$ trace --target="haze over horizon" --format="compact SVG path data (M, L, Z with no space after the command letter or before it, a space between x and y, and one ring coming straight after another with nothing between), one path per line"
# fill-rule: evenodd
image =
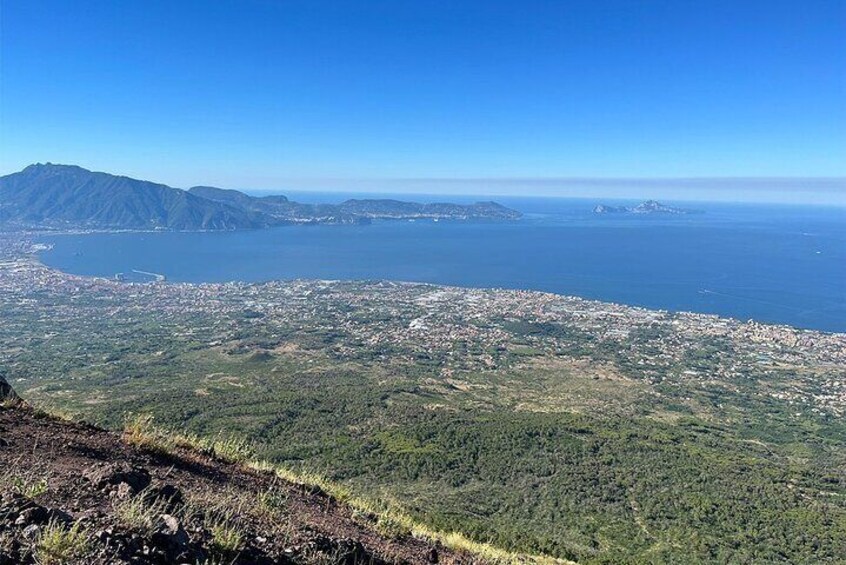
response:
M696 5L660 2L531 2L518 8L513 2L415 3L279 2L151 2L119 6L107 1L3 2L0 87L0 174L9 174L35 162L65 163L184 188L199 184L270 192L332 190L360 192L570 196L755 201L846 205L846 4L837 1L713 2Z
M516 178L392 179L388 178L376 179L289 179L273 180L262 186L262 179L253 180L253 186L235 186L214 182L188 183L182 186L156 178L142 178L111 171L82 167L89 170L154 182L185 190L195 186L212 186L240 191L257 196L286 195L309 201L310 195L326 201L342 200L345 195L356 197L385 197L443 199L467 200L504 197L606 199L640 201L651 199L680 202L757 203L845 207L846 203L846 178L571 178ZM77 164L63 163L58 165L81 166Z
M307 194L311 192L362 194L380 194L417 196L510 197L543 197L636 200L657 199L670 201L791 204L803 205L846 206L846 178L470 178L448 179L293 179L282 182L288 189L272 188L238 188L252 194Z

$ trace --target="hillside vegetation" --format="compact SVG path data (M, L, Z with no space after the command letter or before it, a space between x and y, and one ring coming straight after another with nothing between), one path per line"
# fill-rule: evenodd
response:
M323 477L371 500L380 500L437 531L459 530L469 538L518 552L544 554L585 563L838 562L846 545L846 396L846 337L688 314L669 314L538 293L447 288L424 285L298 281L287 283L209 285L125 284L63 275L22 257L0 268L0 367L24 398L118 429L127 413L151 413L158 424L208 438L237 436L249 442L256 457L296 472Z

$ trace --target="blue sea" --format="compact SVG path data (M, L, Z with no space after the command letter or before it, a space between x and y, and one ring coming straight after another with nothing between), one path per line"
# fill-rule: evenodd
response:
M41 256L44 263L70 273L111 277L120 272L138 281L148 277L133 270L164 274L169 281L208 282L309 278L328 279L388 279L465 286L539 290L652 308L701 312L828 331L846 331L846 208L700 203L666 203L702 210L703 214L672 216L625 216L593 214L597 200L538 198L495 198L500 202L523 212L526 217L514 222L380 221L368 226L292 226L265 230L218 233L129 233L53 236L44 239L55 245ZM297 200L331 202L352 196L348 194L310 194ZM470 201L478 198L448 197L448 201ZM442 197L414 197L418 200L446 200Z

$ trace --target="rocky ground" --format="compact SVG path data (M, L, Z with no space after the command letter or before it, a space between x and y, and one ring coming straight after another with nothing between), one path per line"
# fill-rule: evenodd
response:
M166 455L131 445L117 435L89 425L60 420L8 399L0 410L0 565L37 563L41 565L84 562L90 565L120 563L144 564L197 563L257 564L284 563L449 563L472 563L478 559L408 535L376 532L373 516L359 514L317 489L286 483L275 476L228 463L186 448Z

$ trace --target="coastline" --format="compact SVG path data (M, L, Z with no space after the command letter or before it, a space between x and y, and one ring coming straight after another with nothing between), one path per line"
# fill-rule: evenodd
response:
M256 280L248 280L234 278L225 280L239 281L248 284L265 281L308 280L348 280L352 281L383 280L399 281L408 283L472 289L519 290L552 294L564 297L578 298L599 303L663 313L673 313L706 316L711 316L715 319L727 319L739 323L753 322L769 326L790 328L800 331L820 332L826 334L846 334L846 330L836 330L823 329L785 322L769 320L764 321L755 316L739 316L726 313L699 310L692 308L664 308L618 300L584 296L578 293L563 292L528 286L512 286L477 284L454 284L411 277L373 276L356 277L338 276L301 276L281 277L272 275L266 278L262 276ZM104 278L111 278L117 274L130 272L134 270L143 271L154 271L176 282L189 282L193 284L214 284L214 281L179 281L180 277L164 268L152 267L148 264L123 264L111 274L95 275ZM106 233L110 234L133 233L153 233L157 234L178 233L237 233L235 232L164 232L160 231L144 232L82 232L26 234L29 238L50 237L57 237ZM723 297L748 303L760 302L757 298L729 295L711 288L701 288L696 292L704 296ZM39 252L39 260L46 265L47 263ZM42 252L50 252L45 248Z
M154 281L137 282L133 281L117 281L110 277L72 274L50 266L43 261L40 254L50 249L43 247L53 245L32 242L28 260L36 267L60 276L80 280L96 281L116 285L169 285L183 287L211 288L215 287L228 288L253 288L298 283L329 284L382 284L413 287L425 287L455 292L504 293L504 294L549 297L583 305L591 309L600 311L604 308L617 313L628 311L645 315L652 315L671 318L676 317L694 320L704 325L710 322L724 324L735 327L746 326L769 328L776 331L841 338L846 342L846 332L831 332L820 330L796 327L791 325L765 322L752 319L744 320L735 317L692 311L649 308L612 301L598 300L573 295L529 289L515 289L503 287L472 287L432 283L423 281L387 279L345 279L305 278L275 279L262 282L237 281L221 282L187 282L158 279ZM166 277L168 273L154 273L161 277Z

